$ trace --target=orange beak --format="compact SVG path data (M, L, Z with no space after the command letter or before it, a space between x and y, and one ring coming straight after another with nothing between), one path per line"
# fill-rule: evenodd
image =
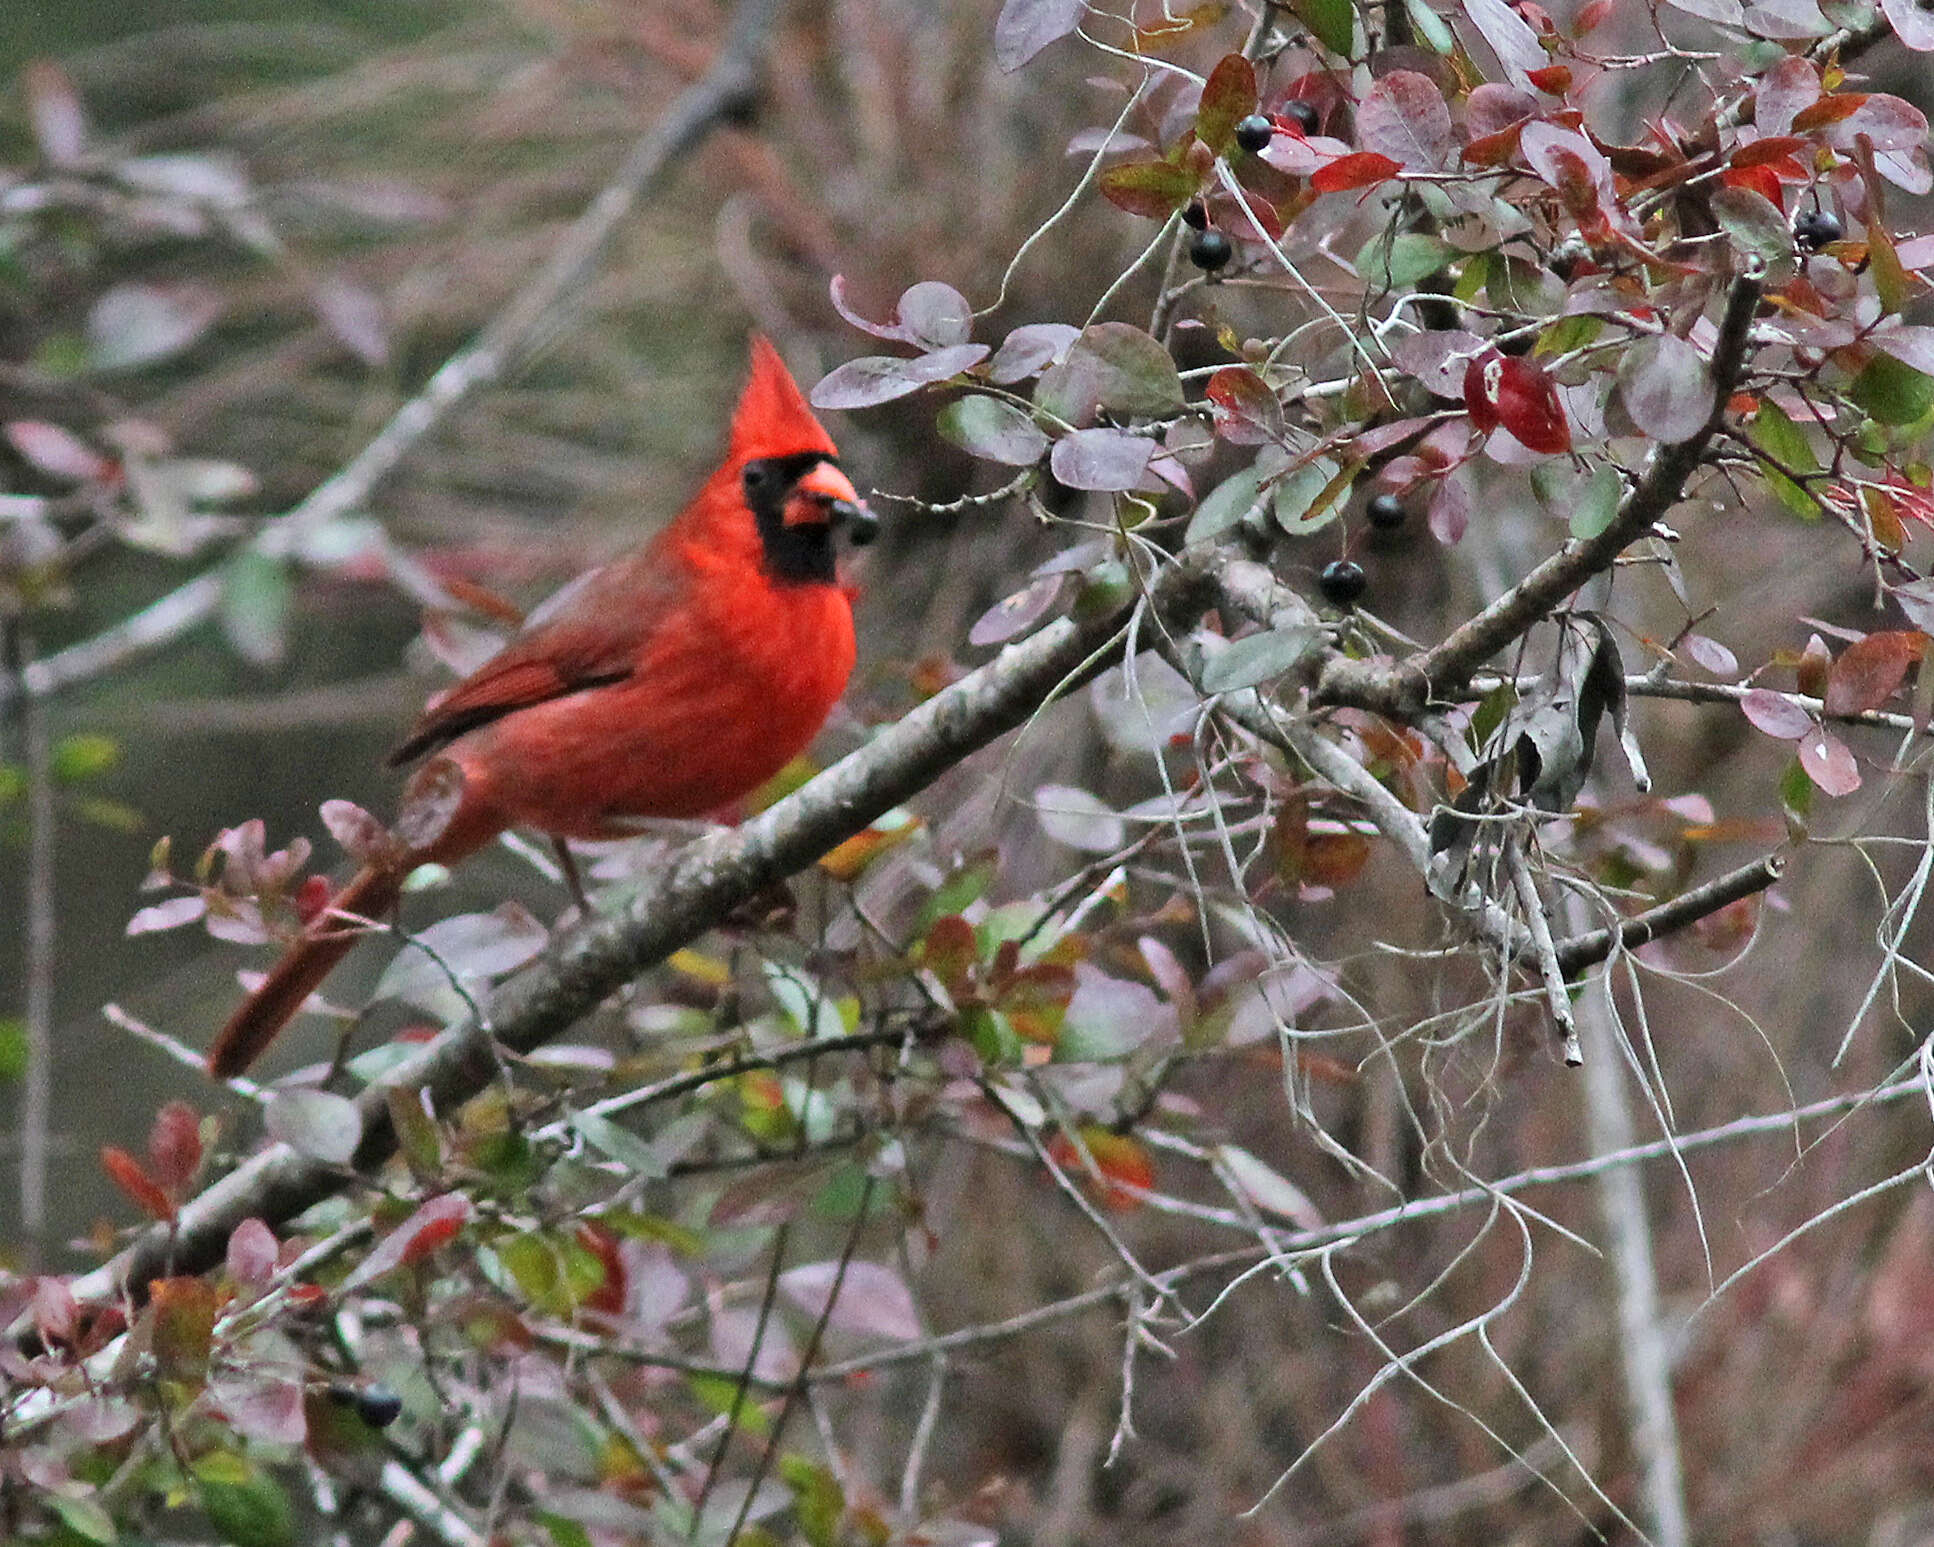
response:
M845 473L831 462L820 462L799 478L788 494L782 513L783 523L789 527L812 523L849 527L853 542L863 544L876 535L878 523Z

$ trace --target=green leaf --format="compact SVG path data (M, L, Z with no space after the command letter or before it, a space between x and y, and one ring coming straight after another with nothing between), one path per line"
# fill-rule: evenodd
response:
M1166 218L1185 207L1200 191L1203 179L1196 171L1175 162L1152 160L1120 164L1105 170L1098 179L1099 190L1112 204L1129 213L1149 218Z
M1570 520L1571 535L1580 540L1587 540L1600 534L1610 525L1618 510L1624 483L1611 465L1601 464L1592 474L1577 495Z
M235 651L254 666L270 667L280 663L286 651L288 622L291 608L292 587L285 564L251 547L239 549L223 568L219 618L224 635Z
M1448 26L1431 7L1427 0L1405 0L1405 8L1415 37L1420 44L1438 55L1448 57L1455 52L1456 45L1455 38Z
M1603 329L1603 318L1589 313L1578 313L1555 320L1541 331L1534 353L1539 356L1557 357L1587 346L1594 342Z
M266 1474L254 1473L246 1482L232 1483L203 1482L200 1489L200 1504L219 1537L237 1547L292 1547L297 1538L293 1512L283 1489Z
M1346 58L1351 57L1355 36L1355 13L1351 0L1291 0L1291 9L1321 44L1333 54Z
M1238 525L1260 503L1263 475L1254 465L1227 477L1201 501L1186 530L1185 543L1209 542L1218 538Z
M605 1269L599 1257L571 1236L532 1230L497 1243L491 1249L520 1291L534 1307L550 1315L567 1316L603 1285Z
M835 1547L839 1539L838 1527L845 1508L845 1497L839 1483L830 1470L797 1453L791 1453L781 1458L778 1467L779 1477L794 1493L794 1512L801 1532L812 1547Z
M546 1531L555 1547L594 1547L593 1539L585 1527L558 1514L547 1512L539 1512L536 1518Z
M1438 238L1421 233L1411 232L1393 234L1385 231L1371 238L1357 254L1356 266L1366 284L1379 291L1408 291L1444 267L1450 255L1450 249Z
M582 1110L571 1117L570 1124L592 1147L621 1165L635 1177L661 1179L670 1174L667 1164L649 1143L602 1115Z
M1877 421L1886 425L1897 426L1913 423L1934 408L1934 378L1885 353L1877 353L1855 379L1849 390L1854 401Z
M944 407L935 423L942 437L974 456L1012 466L1031 466L1049 447L1049 439L1026 412L1010 402L982 394L967 394Z
M1223 694L1250 687L1285 674L1314 652L1326 636L1326 630L1312 626L1294 626L1261 633L1234 641L1208 662L1202 670L1200 685L1204 693Z
M85 1540L104 1544L112 1544L120 1540L112 1516L92 1497L77 1496L51 1490L43 1495L49 1507L59 1518L68 1531Z
M992 853L983 853L963 863L940 883L923 904L916 918L914 933L922 936L938 919L962 912L981 896L992 883L999 869L999 857Z
M1200 99L1196 127L1197 138L1218 156L1227 157L1235 148L1235 128L1238 122L1256 111L1258 98L1255 69L1250 60L1238 53L1230 53L1217 63L1206 82Z
M1774 402L1764 399L1746 431L1751 442L1786 467L1799 474L1819 471L1819 464L1805 432ZM1782 505L1804 520L1818 519L1820 512L1818 504L1806 490L1788 476L1771 468L1762 468L1762 474L1768 486Z
M80 782L112 767L119 761L120 747L114 740L103 735L80 734L62 738L52 750L51 771L55 780L66 783Z
M1343 508L1338 497L1347 491L1347 483L1339 479L1337 465L1326 458L1319 458L1281 477L1276 484L1272 504L1274 517L1283 530L1293 536L1309 535L1334 521Z
M1098 411L1105 410L1122 418L1164 416L1184 406L1184 392L1177 369L1167 349L1147 332L1124 322L1106 322L1087 327L1070 348L1066 358L1042 376L1034 399L1044 409L1072 426L1091 423Z
M1816 786L1796 756L1790 760L1780 779L1780 795L1783 807L1794 815L1803 819L1810 813Z
M17 1081L24 1075L29 1061L29 1047L24 1019L16 1017L0 1017L0 1080Z

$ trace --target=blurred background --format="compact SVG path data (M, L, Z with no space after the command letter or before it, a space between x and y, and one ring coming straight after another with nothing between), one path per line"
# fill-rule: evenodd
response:
M90 428L160 465L206 458L244 470L248 487L185 509L159 496L144 541L90 556L61 606L34 615L40 657L89 638L221 561L230 520L285 512L357 449L524 281L714 46L719 10L701 0L12 2L0 36L0 168L32 164L30 63L57 60L104 154L175 159L149 207L49 231L0 255L0 417ZM721 132L621 231L616 249L525 369L469 402L378 489L366 514L433 569L528 601L666 519L708 468L754 326L778 339L803 382L868 347L827 301L835 273L862 314L885 317L907 283L941 278L985 305L1022 241L1057 208L1080 173L1059 148L1116 111L1072 48L1003 76L989 57L995 1L821 0L791 7L754 122ZM125 939L154 840L173 834L180 865L224 826L260 815L275 842L310 833L326 797L391 809L383 755L437 679L418 648L415 605L351 561L300 572L286 593L234 575L224 619L50 700L50 730L76 761L58 836L57 1240L127 1214L93 1161L101 1141L131 1142L169 1093L207 1104L204 1084L100 1019L106 1000L198 1044L231 1001L235 954L193 931ZM1427 1396L1389 1386L1279 1510L1233 1520L1381 1361L1369 1345L1339 1336L1318 1300L1284 1292L1236 1302L1148 1369L1131 1460L1101 1468L1118 1398L1119 1329L1105 1317L1000 1348L965 1372L937 1471L1031 1541L1450 1541L1453 1518L1490 1540L1587 1540L1588 1529ZM1932 1540L1934 1209L1901 1191L1818 1230L1692 1324L1679 1377L1692 1492L1713 1541L1914 1543ZM1917 989L1827 1064L1875 965L1876 875L1851 852L1812 851L1768 912L1756 952L1720 986L1660 990L1647 1005L1681 1129L1789 1105L1885 1076L1926 1008ZM1013 505L945 514L880 502L888 532L861 568L861 671L829 753L965 659L967 626L1067 538ZM1810 619L1878 627L1855 556L1777 515L1688 509L1683 569L1720 610L1701 627L1750 663L1804 645ZM931 1306L949 1325L1001 1316L1088 1286L1107 1254L1058 1225L1046 1194L997 1156L939 1179ZM1691 1162L1719 1272L1925 1149L1925 1123L1891 1112L1852 1121L1794 1166L1794 1142L1754 1141ZM1498 1350L1602 1475L1620 1476L1618 1400L1603 1262L1554 1236L1522 1304L1497 1329ZM1705 876L1764 848L1786 754L1730 713L1651 704L1641 710L1661 792L1705 791L1720 833L1694 855L1633 818L1634 861ZM1500 510L1453 551L1412 529L1368 552L1382 613L1425 638L1522 570L1558 536L1536 512ZM1081 319L1150 233L1091 197L1012 273L998 324ZM1193 1073L1187 1093L1338 1216L1374 1203L1286 1119L1277 1071L1262 1052ZM919 398L831 425L860 484L941 503L996 482L932 434L933 403ZM1579 1154L1575 1087L1545 1056L1508 1064L1479 1154L1496 1173ZM1152 792L1146 763L1111 751L1080 701L1003 764L1020 790L1062 776L1125 802ZM1392 1176L1421 1166L1401 1076L1376 1069L1318 1092L1326 1126ZM1317 955L1354 952L1366 925L1416 912L1416 878L1376 865L1361 889L1299 921ZM1661 1269L1676 1328L1711 1282L1683 1180L1652 1171ZM18 801L0 808L0 1016L17 1015L26 828ZM1456 1228L1393 1230L1348 1266L1355 1288L1407 1285L1405 1258L1455 1250ZM1389 959L1357 963L1354 985L1387 1012L1442 1010L1442 986ZM1467 1402L1509 1396L1501 1372L1466 1346L1432 1369ZM458 880L482 905L534 883L514 860L487 856ZM1915 830L1919 792L1847 808L1844 828ZM1160 1262L1189 1249L1187 1224L1140 1220L1136 1247ZM1595 1235L1590 1193L1540 1194L1553 1217ZM118 335L99 321L102 296L137 286ZM233 190L234 218L216 218L181 188ZM1926 82L1879 58L1887 86L1926 104ZM1674 627L1665 585L1627 597ZM24 460L0 448L9 488L39 488ZM979 811L972 820L1031 836L1026 815ZM1682 964L1704 971L1728 956L1692 943ZM0 1243L14 1232L12 1186L0 1188ZM1409 1491L1434 1502L1408 1512L1377 1503ZM1334 554L1288 553L1292 578ZM1012 890L1040 882L1017 849Z

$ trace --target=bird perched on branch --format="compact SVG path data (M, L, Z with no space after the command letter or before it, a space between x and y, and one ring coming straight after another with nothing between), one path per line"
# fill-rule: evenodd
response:
M557 839L623 837L643 818L703 818L753 792L808 746L844 690L856 657L852 607L836 571L834 537L844 527L856 543L870 540L876 524L837 461L837 451L770 343L752 339L750 380L734 412L725 459L688 506L640 550L580 577L535 611L508 646L430 704L391 760L393 766L427 758L409 779L389 845L336 894L219 1032L207 1060L217 1077L238 1075L255 1060L358 938L352 922L392 910L410 871L424 863L454 864L511 827L531 828Z

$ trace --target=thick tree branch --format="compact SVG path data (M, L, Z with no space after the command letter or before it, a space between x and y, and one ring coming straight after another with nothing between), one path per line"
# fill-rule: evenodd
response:
M1096 619L1058 619L927 701L801 789L736 829L714 832L686 847L622 914L573 931L550 947L531 968L497 989L484 1008L493 1038L472 1021L446 1032L358 1098L366 1133L355 1164L367 1173L395 1148L387 1107L388 1088L428 1089L437 1110L450 1110L497 1078L499 1048L524 1053L554 1038L640 972L702 935L740 906L922 790L944 771L1034 715L1042 706L1111 665L1130 613L1128 609ZM201 1271L220 1260L233 1227L251 1215L279 1225L351 1183L351 1175L273 1143L184 1206L174 1227L149 1229L115 1259L73 1285L78 1299L102 1299L125 1290L139 1300L155 1275ZM1163 569L1136 604L1164 628L1176 627L1201 608L1207 596L1206 556L1186 556Z
M762 56L784 0L738 0L722 44L705 74L677 97L660 121L636 143L617 172L566 232L544 267L486 324L476 340L450 357L357 455L254 539L261 552L288 558L320 527L366 505L375 488L471 394L504 378L557 326L559 308L582 287L637 204L713 129L747 104L757 86ZM22 678L27 693L43 697L101 674L139 655L171 643L214 615L225 593L222 578L212 574L198 577L99 635L29 665Z
M1605 530L1591 539L1570 542L1436 645L1393 664L1333 658L1324 668L1315 696L1319 704L1358 707L1410 721L1432 701L1463 686L1473 672L1544 617L1593 576L1609 568L1623 550L1665 516L1678 501L1723 418L1742 369L1749 329L1762 289L1756 278L1735 279L1719 328L1711 366L1715 405L1706 423L1688 440L1658 446L1648 467Z

